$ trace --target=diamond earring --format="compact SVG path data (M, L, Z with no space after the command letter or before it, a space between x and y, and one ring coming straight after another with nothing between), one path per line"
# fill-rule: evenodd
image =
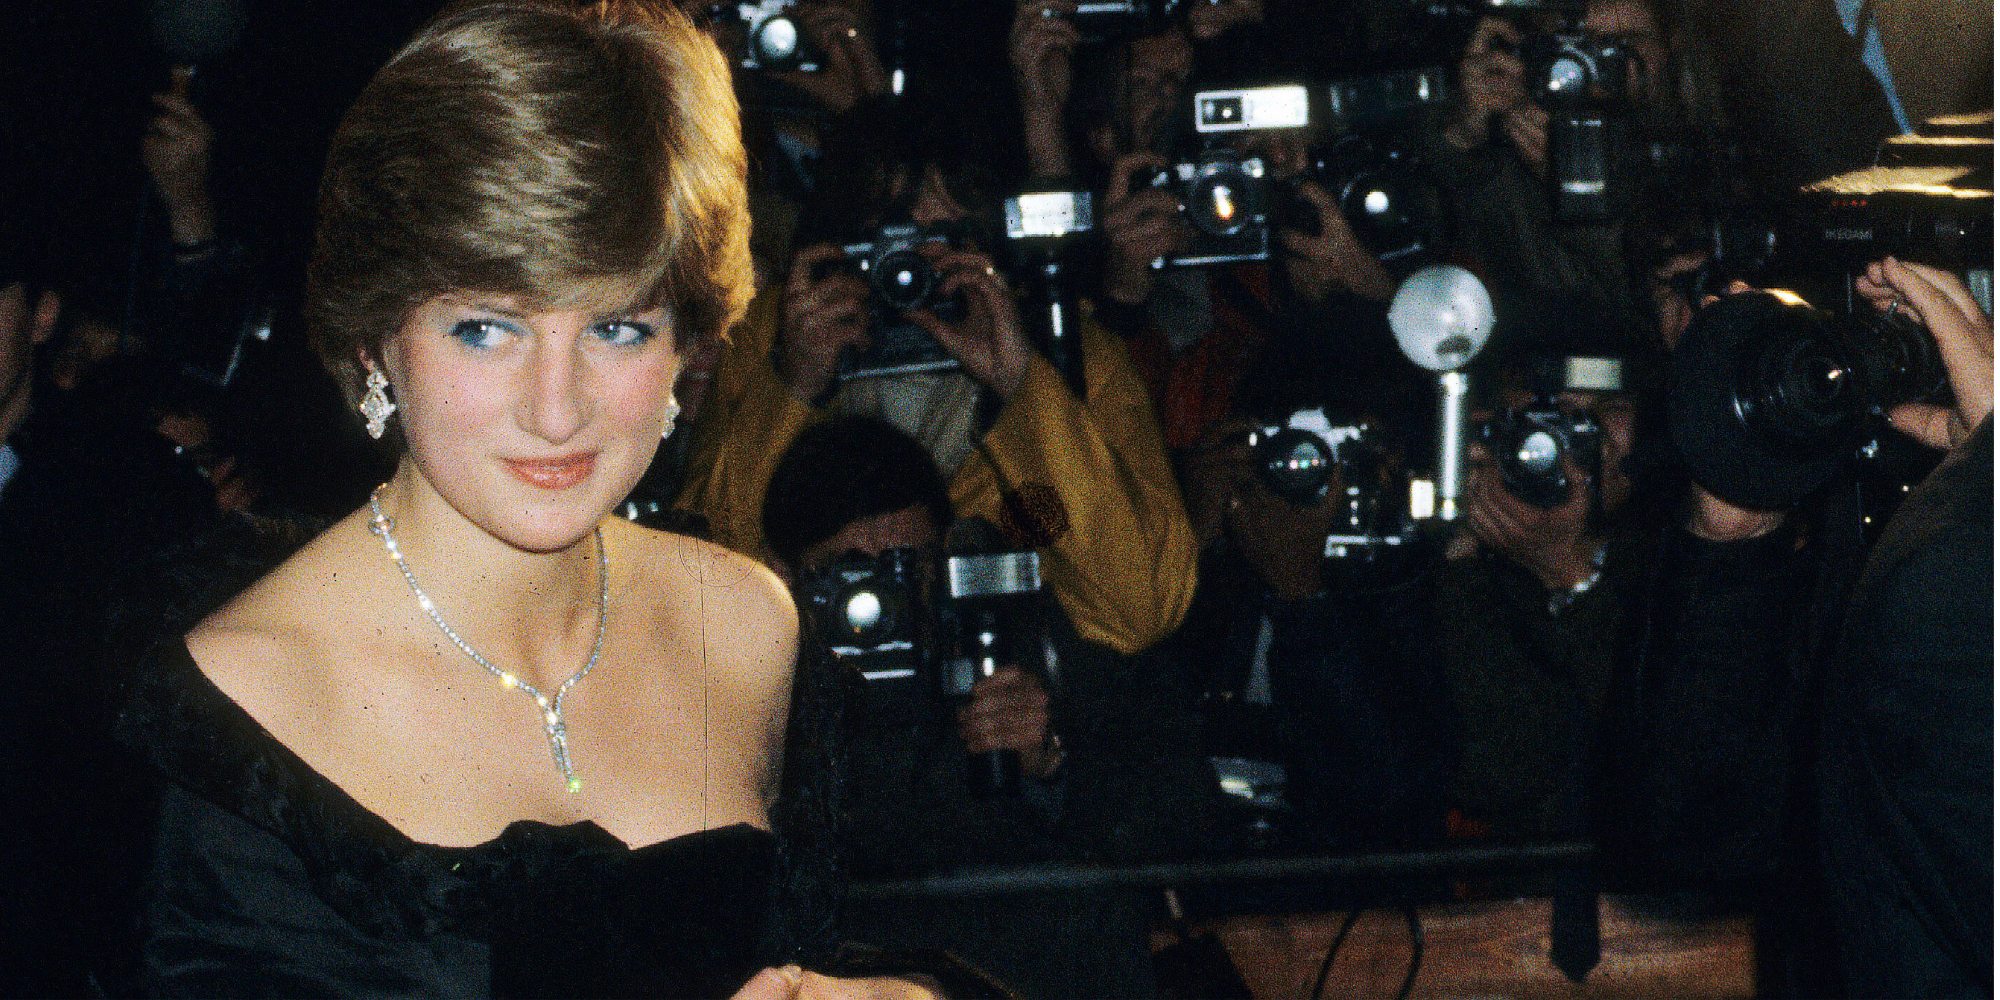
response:
M371 369L365 380L367 391L358 405L359 412L366 418L366 429L371 438L378 440L384 435L389 417L396 412L398 406L389 399L386 390L389 384L385 376L378 370Z
M666 414L661 433L662 440L668 437L673 433L677 419L681 412L681 407L677 400L670 398L666 405Z

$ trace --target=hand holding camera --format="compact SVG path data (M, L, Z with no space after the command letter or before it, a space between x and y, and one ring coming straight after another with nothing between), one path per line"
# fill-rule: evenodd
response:
M962 295L966 304L964 318L949 322L932 307L920 307L904 312L904 318L924 330L959 361L967 373L1005 402L1019 388L1032 350L1023 332L1011 291L987 255L974 251L958 249L950 250L928 243L922 250L941 279L935 298L951 299Z
M959 736L968 755L1009 750L1019 753L1022 773L1041 779L1049 776L1060 762L1061 751L1050 730L1049 695L1039 679L1014 665L1001 666L992 676L980 678L973 686L970 699L956 710Z
M777 364L780 378L798 399L809 402L821 396L829 386L844 348L864 349L869 340L869 312L866 305L868 284L851 270L837 269L821 274L827 266L845 259L846 253L839 247L822 244L803 249L796 257L786 282Z
M1167 160L1151 152L1135 152L1119 157L1112 169L1100 224L1105 242L1106 261L1103 292L1112 299L1129 304L1140 304L1151 294L1155 261L1177 254L1186 240L1178 201L1163 188L1134 184L1135 176L1151 176L1166 168Z
M1597 569L1595 561L1603 541L1591 527L1591 489L1572 488L1566 500L1553 507L1540 507L1519 497L1504 484L1491 455L1480 445L1470 448L1473 470L1470 482L1467 527L1483 546L1508 558L1533 574L1550 592L1563 592L1591 578ZM1560 458L1567 478L1574 484L1586 483L1586 474L1567 453Z
M154 95L150 98L159 112L149 124L141 142L141 159L165 207L174 242L187 247L205 243L214 237L214 213L208 189L212 129L192 104L189 94L195 68L179 65L173 71L170 89Z
M844 113L861 100L882 95L888 91L887 77L878 57L866 22L847 6L829 3L801 3L791 10L796 24L822 58L816 72L793 70L779 74L787 83L813 96L835 114Z
M1292 287L1302 298L1319 302L1340 289L1364 298L1387 302L1398 286L1376 255L1362 247L1335 198L1315 181L1303 180L1296 187L1297 195L1307 211L1317 216L1316 233L1288 227L1280 229L1276 237L1286 253L1285 264Z
M1959 279L1948 272L1923 265L1904 263L1892 257L1871 263L1855 283L1857 292L1881 310L1908 309L1915 313L1936 342L1956 400L1955 408L1923 403L1905 403L1889 409L1887 416L1893 426L1930 447L1944 449L1957 445L1993 410L1994 355L1992 322Z
M1077 9L1074 0L1022 0L1017 6L1009 33L1008 52L1022 101L1026 107L1059 113L1068 100L1072 77L1071 54L1083 37L1067 18Z
M1069 99L1072 79L1072 53L1083 37L1067 17L1075 12L1074 0L1025 0L1017 5L1008 40L1008 51L1023 116L1023 126L1033 176L1057 178L1069 174L1069 161L1062 113Z

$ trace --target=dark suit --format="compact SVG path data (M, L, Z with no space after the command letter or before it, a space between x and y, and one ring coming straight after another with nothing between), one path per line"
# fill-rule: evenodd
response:
M1855 996L1991 996L1993 959L1993 431L1990 417L1908 497L1871 553L1849 603L1842 641L1827 679L1818 764L1820 856L1840 951L1845 992Z

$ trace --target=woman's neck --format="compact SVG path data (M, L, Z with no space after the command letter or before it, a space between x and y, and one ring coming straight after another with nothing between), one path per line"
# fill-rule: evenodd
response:
M408 461L375 495L403 561L444 622L495 664L535 680L560 682L576 670L593 641L598 621L598 542L595 532L555 552L526 551L504 541L462 515L424 482L421 474Z

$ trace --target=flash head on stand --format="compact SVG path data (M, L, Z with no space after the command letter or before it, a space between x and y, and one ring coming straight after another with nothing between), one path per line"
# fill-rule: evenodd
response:
M1462 368L1476 356L1492 333L1495 317L1491 296L1481 281L1464 268L1453 265L1431 265L1417 270L1401 284L1391 302L1388 319L1400 349L1414 364L1439 374L1441 393L1438 465L1431 509L1418 514L1452 521L1459 516L1458 501L1462 491L1461 470L1465 446L1465 408L1469 382Z

